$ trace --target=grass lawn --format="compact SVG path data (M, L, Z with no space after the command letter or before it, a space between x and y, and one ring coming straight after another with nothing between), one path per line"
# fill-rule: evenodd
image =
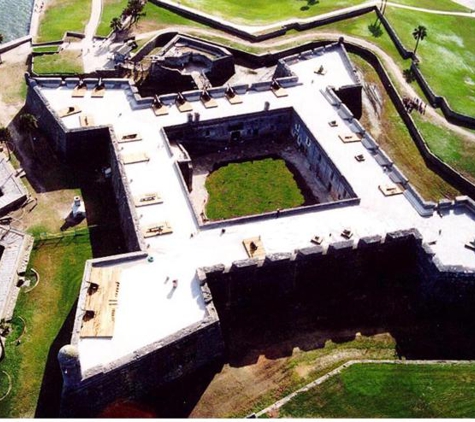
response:
M180 4L200 10L215 16L223 18L233 22L250 25L261 25L296 18L309 18L341 9L358 5L364 3L364 0L337 0L333 1L327 0L277 0L273 2L268 2L264 0L243 0L239 1L235 0L182 0ZM460 11L465 12L470 10L449 0L439 0L435 6L433 0L396 0L395 3L423 8L448 11Z
M468 8L458 4L451 0L437 0L435 3L434 0L397 0L393 3L421 8L430 9L435 10L448 11L469 12L471 10Z
M421 133L424 137L430 149L436 156L475 183L475 143L456 134L442 127L437 126L417 115L414 115L415 121Z
M3 102L9 105L19 106L25 101L26 97L27 88L24 77L24 73L27 71L27 67L25 63L18 62L18 63L6 63L0 67L0 75L1 85L0 96Z
M110 23L113 18L119 17L127 4L127 0L103 0L102 5L102 10L101 19L98 27L96 31L96 35L101 36L107 36L111 32Z
M48 242L42 245L36 242L31 258L30 265L40 273L40 282L36 288L29 293L21 292L17 304L13 320L15 331L7 338L6 357L0 364L0 369L8 372L13 377L13 388L11 394L0 405L0 417L7 418L34 417L48 355L50 348L77 298L85 261L91 257L91 251L88 230L84 228L77 236ZM14 341L21 332L23 324L19 316L26 320L26 331L21 340L21 344L17 346Z
M433 171L427 167L417 147L387 94L384 89L374 68L357 55L350 54L351 60L363 74L367 84L376 85L383 98L383 109L380 121L382 126L378 135L372 131L377 141L393 160L419 192L427 200L432 200L436 201L444 197L453 199L460 193ZM366 128L372 128L371 118L365 115L361 121ZM431 130L449 132L444 129L427 122L426 127Z
M284 160L270 158L240 163L232 163L222 167L209 175L206 181L206 187L209 193L209 199L206 210L208 218L215 220L263 213L276 210L278 208L284 209L298 206L304 204L304 198L292 174L288 168Z
M35 53L44 53L51 52L55 53L58 52L58 47L57 45L52 45L54 46L33 47L32 51Z
M62 73L69 74L74 73L72 74L83 73L83 68L82 57L80 57L79 51L73 50L64 50L60 53L52 55L44 55L35 57L33 69L37 74L58 74Z
M277 0L270 2L263 0L202 0L198 1L194 0L182 0L181 4L194 8L213 15L227 19L234 22L250 25L256 25L267 24L293 18L307 18L364 3L365 0L297 0Z
M437 95L445 96L452 108L462 113L475 116L475 78L474 74L475 64L475 57L472 46L475 42L474 20L470 18L436 15L392 8L388 8L386 15L407 49L411 49L415 44L412 34L413 29L419 25L426 26L428 35L419 45L417 53L421 61L420 68L432 88Z
M458 418L475 416L475 403L472 398L475 393L475 365L420 365L369 364L351 365L351 367L317 387L299 395L281 408L278 416L289 418L355 418Z
M89 20L91 11L91 0L53 0L47 3L47 7L41 20L37 36L35 41L40 42L53 41L62 39L66 31L78 32L83 33L86 25Z

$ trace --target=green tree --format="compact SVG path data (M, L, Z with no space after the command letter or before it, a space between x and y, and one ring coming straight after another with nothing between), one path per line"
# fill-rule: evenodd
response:
M121 18L115 17L111 20L110 25L110 27L114 32L119 31L122 29L122 22Z
M9 144L11 143L12 139L11 133L9 129L5 127L0 127L0 142L4 143L7 150L8 157L9 161L11 157Z
M146 0L128 0L127 7L122 11L122 16L126 17L130 17L130 21L129 26L130 26L138 22L140 18L146 15L143 11L146 4Z
M413 36L416 41L416 44L413 53L415 55L420 41L422 41L427 35L427 29L425 26L419 25L412 33Z
M32 149L33 151L35 148L32 136L35 131L38 127L38 123L36 117L31 114L27 113L25 113L20 116L19 123L19 131L27 135L28 135Z

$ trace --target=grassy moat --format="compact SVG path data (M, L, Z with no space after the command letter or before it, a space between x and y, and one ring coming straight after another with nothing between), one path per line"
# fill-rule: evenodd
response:
M206 180L206 186L209 196L206 212L209 219L214 220L224 219L264 213L281 209L298 207L304 204L305 199L292 173L283 159L266 158L258 160L239 163L230 163L211 173Z

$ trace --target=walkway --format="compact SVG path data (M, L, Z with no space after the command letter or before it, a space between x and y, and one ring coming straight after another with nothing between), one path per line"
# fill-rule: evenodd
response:
M97 67L97 61L93 52L96 47L94 40L95 35L98 27L100 23L102 11L102 0L92 0L91 13L90 19L85 29L85 38L81 41L82 56L84 68L85 72L89 72L94 71Z

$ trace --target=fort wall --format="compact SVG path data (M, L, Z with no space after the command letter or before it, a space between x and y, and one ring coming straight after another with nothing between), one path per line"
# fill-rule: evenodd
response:
M61 412L61 417L95 417L110 404L119 399L137 399L166 383L192 372L203 366L221 359L224 351L224 346L219 321L209 289L203 282L202 291L207 314L203 320L160 340L145 346L108 364L101 365L82 371L77 348L84 310L84 305L88 288L88 280L92 267L131 262L146 258L147 254L143 252L134 252L116 256L91 260L87 262L80 293L71 343L62 348L58 356L64 379Z

